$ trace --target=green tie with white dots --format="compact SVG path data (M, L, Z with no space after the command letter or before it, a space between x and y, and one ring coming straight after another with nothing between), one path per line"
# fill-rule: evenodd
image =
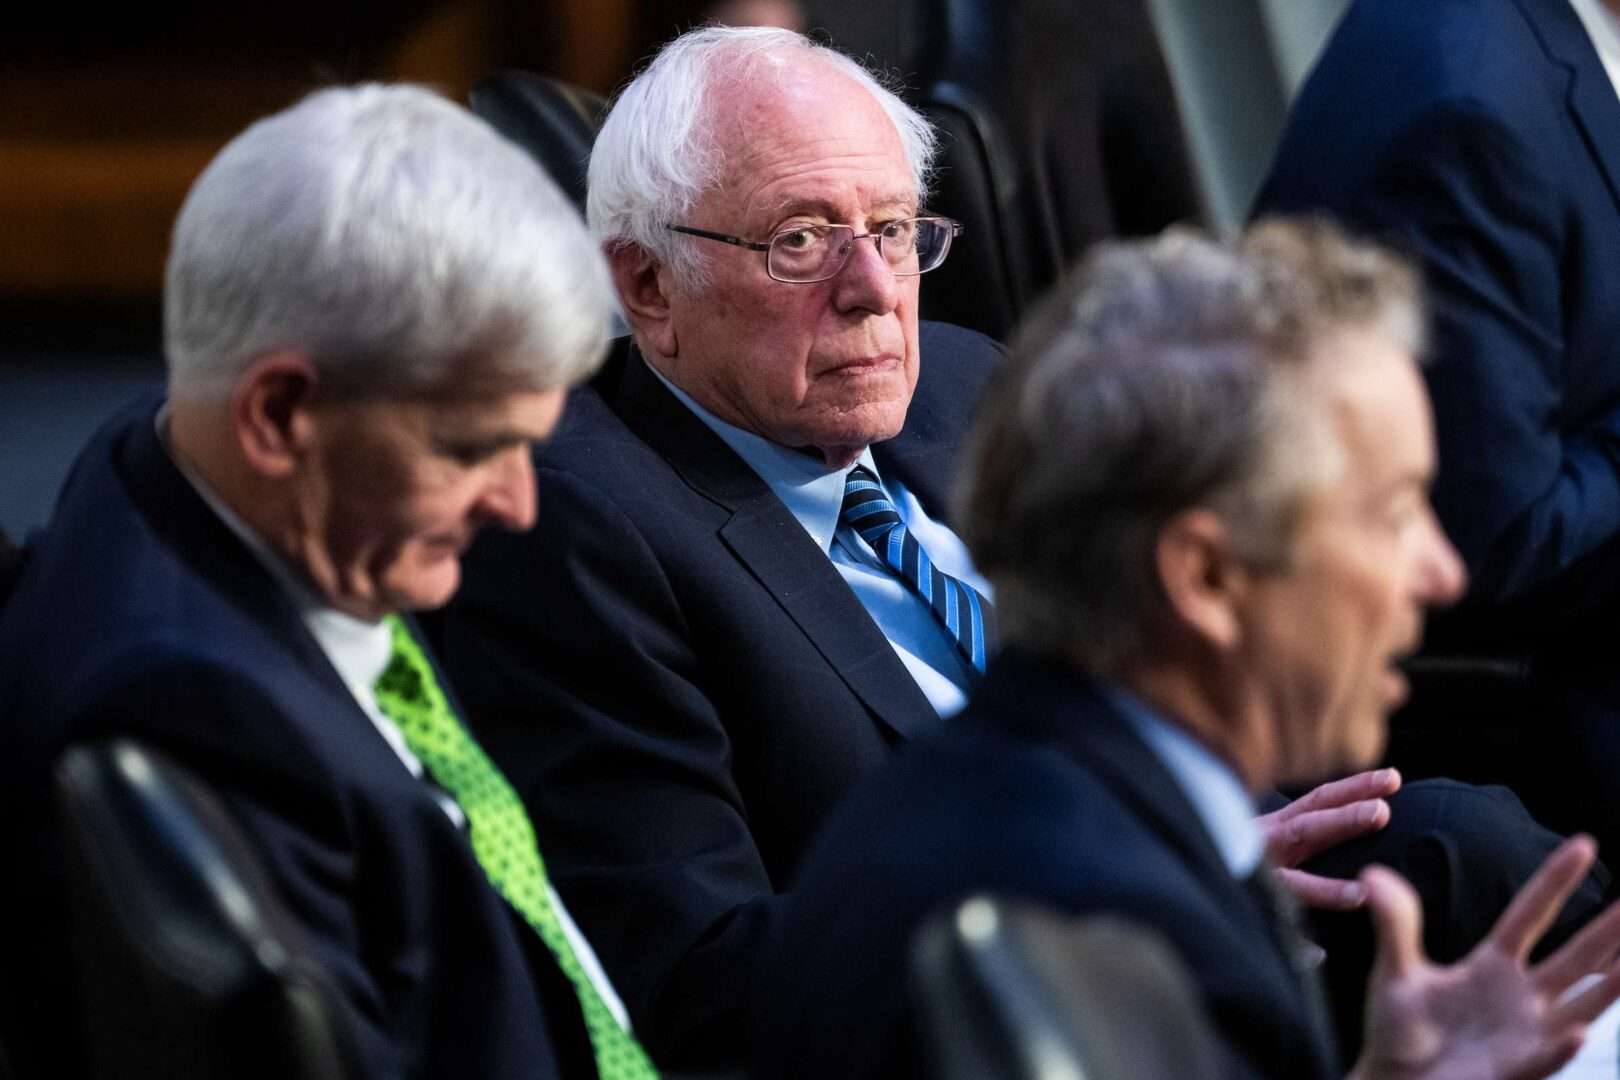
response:
M399 727L408 746L440 786L454 798L468 821L472 850L493 886L537 933L575 989L602 1080L655 1080L658 1074L639 1043L618 1022L591 981L564 932L550 889L532 825L515 791L456 716L435 677L431 666L402 618L388 616L393 646L391 661L373 688L379 708Z

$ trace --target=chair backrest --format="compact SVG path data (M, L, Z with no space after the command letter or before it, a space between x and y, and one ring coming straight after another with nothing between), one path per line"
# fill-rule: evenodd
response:
M1174 222L1202 218L1201 204L1174 92L1145 0L1022 0L906 0L893 6L810 0L810 22L842 49L899 73L907 82L905 97L939 127L942 137L940 171L931 208L962 221L967 227L948 263L929 275L922 289L923 316L966 325L1003 339L1025 310L1092 244L1107 237L1151 234Z
M1222 1073L1216 1039L1189 973L1161 935L1139 924L1114 916L1064 917L1039 908L977 897L935 917L922 927L913 943L909 981L919 1037L932 1061L930 1075L943 1080L1039 1080L1060 1075L1086 1080L1213 1080Z
M469 104L473 112L532 155L584 213L586 191L586 172L590 151L607 106L605 99L591 91L526 71L504 69L485 78L470 91Z
M350 1016L345 1005L307 950L236 825L215 794L185 769L128 739L70 748L57 773L75 952L94 1077L278 1078L340 1080L356 1075Z

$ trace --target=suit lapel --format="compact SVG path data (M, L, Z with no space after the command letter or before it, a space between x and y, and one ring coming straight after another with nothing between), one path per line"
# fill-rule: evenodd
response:
M1279 993L1299 1006L1299 1023L1314 1033L1313 1044L1326 1076L1337 1054L1331 1029L1306 997L1318 988L1304 986L1281 936L1274 931L1271 914L1260 907L1226 865L1202 821L1171 772L1139 736L1128 719L1094 681L1056 663L1039 660L1013 650L998 655L974 705L988 704L982 715L997 717L1000 728L1055 747L1069 755L1129 806L1185 861L1229 920L1243 929L1247 940L1266 940ZM989 696L1003 699L985 703Z
M1620 99L1579 17L1567 0L1520 0L1520 10L1535 29L1551 60L1569 72L1568 106L1611 193L1620 208Z
M1016 699L988 712L1004 718L1003 727L1063 750L1104 783L1158 833L1194 871L1230 918L1264 940L1276 943L1269 922L1225 863L1202 821L1175 778L1110 699L1088 678L1014 651L998 656L985 683L985 692ZM1274 948L1279 966L1292 985L1293 976L1289 958Z
M776 601L868 710L895 734L913 738L937 723L936 713L887 640L828 558L758 475L649 372L634 348L619 358L616 388L603 387L605 395L628 427L658 452L690 487L731 514L718 531L718 539Z

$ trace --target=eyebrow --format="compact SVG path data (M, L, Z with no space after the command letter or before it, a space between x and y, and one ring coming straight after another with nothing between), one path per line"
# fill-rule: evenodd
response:
M786 215L790 212L812 214L832 221L841 216L839 207L823 198L803 198L788 194L768 207L772 220ZM868 214L901 206L910 209L916 206L917 198L909 192L887 194L873 201Z

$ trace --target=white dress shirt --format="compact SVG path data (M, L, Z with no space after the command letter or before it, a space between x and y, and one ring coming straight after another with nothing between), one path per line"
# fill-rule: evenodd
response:
M1571 4L1582 22L1615 89L1620 95L1620 17L1600 0L1571 0Z

